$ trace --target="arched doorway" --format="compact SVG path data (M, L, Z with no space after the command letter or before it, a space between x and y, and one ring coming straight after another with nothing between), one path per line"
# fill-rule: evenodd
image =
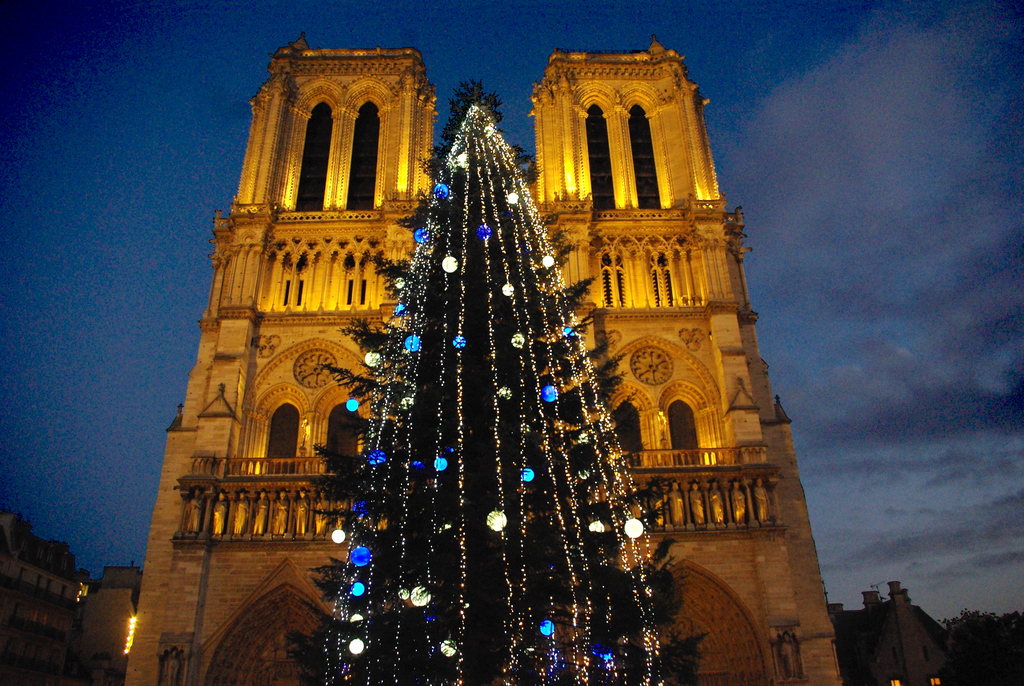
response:
M298 665L288 657L288 634L295 631L309 634L316 629L318 622L309 598L289 584L282 584L256 600L233 621L231 627L216 646L203 682L211 686L299 686L300 682Z
M698 674L700 686L767 686L770 681L764 648L754 621L742 601L717 577L694 564L685 562L676 568L675 572L682 589L682 604L677 622L684 635L706 634L700 646L700 660Z

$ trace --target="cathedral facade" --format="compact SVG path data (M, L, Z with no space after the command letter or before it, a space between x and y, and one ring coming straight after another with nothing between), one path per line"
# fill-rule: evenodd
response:
M186 398L170 428L149 538L142 593L126 683L130 686L298 684L297 666L288 658L287 633L312 629L319 599L309 570L345 553L319 510L329 507L314 486L322 467L315 447L353 448L346 394L323 367L363 365L362 352L337 332L355 317L383 317L392 307L372 263L376 254L398 259L412 251L411 235L398 224L431 184L422 166L432 147L436 97L416 49L310 49L302 38L274 53L268 80L252 102L253 117L239 189L228 216L215 215L212 285ZM684 631L705 633L699 678L706 685L838 684L833 638L787 417L771 393L743 273L743 216L728 209L719 191L703 115L704 102L678 54L654 41L647 50L619 54L554 52L533 95L538 171L534 200L574 247L563 269L568 282L593 278L594 342L603 341L624 361L625 380L611 403L638 481L660 477L673 483L652 538L669 537L685 597L678 621Z

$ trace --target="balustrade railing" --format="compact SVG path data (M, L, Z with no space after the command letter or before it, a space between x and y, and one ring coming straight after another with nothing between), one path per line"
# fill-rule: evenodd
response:
M72 597L66 597L52 592L44 588L10 576L0 574L0 587L11 589L42 600L61 607L72 609L76 606L77 599Z
M278 476L318 476L324 473L323 459L316 457L275 458L227 458L193 457L192 476L207 476L216 478Z
M766 447L762 446L743 446L731 448L703 448L688 450L665 449L661 450L647 450L629 455L628 462L631 467L642 469L664 469L684 467L706 467L761 464L767 463Z
M50 638L59 641L63 641L66 637L66 632L54 627L34 621L28 620L24 618L16 616L12 616L9 620L9 626L19 630Z

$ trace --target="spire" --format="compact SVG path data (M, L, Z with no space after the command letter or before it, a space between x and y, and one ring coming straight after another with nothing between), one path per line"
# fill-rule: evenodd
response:
M781 404L780 396L776 394L774 406L776 421L780 423L791 423L791 420L786 413Z
M662 44L658 41L655 34L652 34L652 41L647 51L650 55L657 55L662 53L666 50Z

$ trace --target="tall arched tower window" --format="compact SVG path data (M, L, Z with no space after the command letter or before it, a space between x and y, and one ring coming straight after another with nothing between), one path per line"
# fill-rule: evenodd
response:
M587 110L586 129L590 174L591 190L594 209L613 209L615 205L607 124L600 107L593 105Z
M313 109L307 124L296 204L296 209L300 211L320 211L324 209L324 204L333 121L331 108L325 103L320 103Z
M292 458L296 456L299 426L299 413L296 407L287 403L280 406L274 413L271 419L267 453L269 458Z
M369 101L360 108L354 127L351 168L346 209L373 209L375 200L378 148L380 125L379 111L376 105Z
M683 450L692 450L698 448L694 414L689 405L682 401L676 400L668 407L668 417L672 449Z
M613 411L613 418L621 447L628 452L638 452L644 449L642 441L639 411L628 401L624 401Z
M639 105L634 105L629 111L629 130L638 202L638 208L656 209L661 207L650 125L645 112Z
M358 435L354 415L347 410L342 403L333 408L329 416L326 449L332 453L349 456L355 456L358 452Z

